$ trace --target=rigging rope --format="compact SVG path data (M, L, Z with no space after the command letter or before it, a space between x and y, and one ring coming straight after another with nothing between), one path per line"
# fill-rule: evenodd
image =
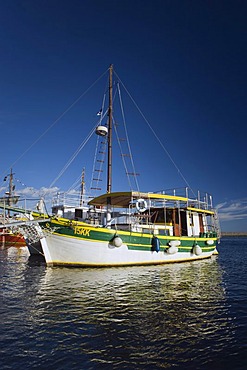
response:
M78 101L82 99L93 87L108 71L110 69L107 69L104 73L95 80L82 94L59 116L43 133L26 149L9 167L10 168L14 167L19 160L24 157L25 154L30 151L32 147L40 141L42 137L44 137L49 130L59 121L60 121L63 116L69 111L71 110L71 108L75 106ZM8 170L7 168L3 173L3 174L7 172Z
M188 182L173 159L167 149L166 149L156 133L145 116L144 115L139 107L132 96L131 95L115 71L114 72L115 74L121 83L124 88L126 92L137 109L148 126L159 143L177 170L179 174L182 178L188 187L193 191L190 186Z
M90 190L90 194L93 188L93 181L95 181L94 177L95 177L94 173L96 172L96 168L97 152L99 151L99 147L100 143L98 142L103 138L98 136L97 135L97 139L94 157L93 166L91 179ZM105 104L106 96L106 92L103 97L102 106L101 105L100 115L100 119L98 125L101 125L101 123L106 115L108 114L108 109L105 110L105 112L104 113ZM100 165L100 167L97 179L96 188L98 188L100 179L100 173L102 169L103 164L103 160ZM103 147L103 143L101 141L101 143Z
M123 120L125 132L128 148L130 154L130 158L133 170L134 176L135 181L137 190L139 191L139 185L137 179L135 168L133 160L132 152L131 150L129 138L128 136L126 123L124 111L122 101L121 94L120 90L119 83L117 84L119 97L120 101L120 104Z
M100 114L100 117L99 122L97 122L96 126L94 126L90 133L88 135L80 145L64 167L50 185L50 187L54 186L54 185L58 180L64 173L77 156L79 153L83 148L91 137L95 131L95 128L101 123L103 119L107 114L108 111L106 110L104 114ZM104 94L101 111L103 111L105 103L105 98L106 100L105 94ZM96 80L94 84L103 76L102 74L100 78ZM69 190L70 191L72 187L72 185ZM93 86L92 84L90 88ZM89 90L88 88L86 92ZM73 182L76 183L77 181ZM105 71L104 75L106 73Z
M79 190L79 189L81 185L81 176L78 176L78 177L70 187L68 188L67 193L72 192L70 191L77 190L75 191Z
M116 124L114 120L114 128L118 143L121 154L124 167L125 171L126 175L127 173L128 184L129 182L129 187L131 190L131 186L130 175L129 177L128 172L126 162L124 158L122 149L119 136L118 135L117 129L116 128Z
M102 139L98 136L97 135L97 140L95 150L93 165L93 169L91 177L91 180L90 189L92 189L93 185L94 172L96 167L97 151L98 153L99 144L99 140Z
M100 77L96 79L94 83L81 94L56 120L35 140L17 159L10 167L12 168L35 144L37 144L56 123L61 120L64 115L74 107L86 94L109 70L108 68ZM152 127L127 89L115 71L114 70L114 74L115 74L133 103L150 129L162 148L165 152L180 175L189 188L191 188L188 182L173 159L168 151L165 147ZM69 166L74 160L78 154L86 144L93 134L96 127L94 127L84 141L80 145L79 147L60 172L50 185L50 187L54 186L54 185L63 174ZM120 102L120 104L123 120L124 126L128 149L130 154L131 162L134 173L135 174L135 167L133 162L133 158L131 152L130 144L127 132L126 123L122 102L120 89L118 84L117 83ZM102 120L108 112L108 109L104 114L100 114L100 123ZM138 182L136 176L135 177L135 181L137 189L139 190ZM105 100L105 96L104 98L101 111L103 111ZM126 163L124 163L125 168L127 173Z
M49 187L52 187L63 174L76 157L78 154L83 148L91 137L95 131L95 127L94 127L83 142L80 145L76 151L72 156L67 163L63 168L58 175L53 181L50 185Z

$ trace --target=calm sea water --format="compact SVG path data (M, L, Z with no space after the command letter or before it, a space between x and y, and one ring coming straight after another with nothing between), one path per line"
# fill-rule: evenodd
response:
M247 238L224 238L219 247L219 256L205 261L162 266L98 269L89 269L47 268L42 261L29 261L24 250L15 248L0 249L1 300L0 309L0 369L179 369L247 369L247 293L246 284L247 262Z

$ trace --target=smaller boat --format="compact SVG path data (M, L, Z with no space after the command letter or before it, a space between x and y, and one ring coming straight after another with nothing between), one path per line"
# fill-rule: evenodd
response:
M10 216L10 211L4 209L6 207L10 207L18 202L19 196L14 195L15 186L13 183L13 173L11 168L10 174L5 176L4 181L8 181L6 180L9 179L8 191L4 192L6 196L0 198L0 204L3 205L4 212L0 216L0 245L4 247L11 247L9 246L21 247L26 246L25 240L22 234L18 232L13 231L10 227L5 227L5 225L15 221L17 216Z
M24 237L19 233L13 233L11 230L7 229L3 229L0 233L0 245L3 247L8 247L12 246L13 247L21 247L26 246L26 243Z

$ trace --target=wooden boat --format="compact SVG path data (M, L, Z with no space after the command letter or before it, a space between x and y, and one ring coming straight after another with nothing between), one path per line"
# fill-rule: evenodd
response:
M87 207L83 209L75 208L74 217L69 218L62 212L54 214L45 222L33 224L38 237L35 241L26 232L26 238L31 255L37 252L43 254L48 266L73 266L96 267L160 264L199 260L210 257L216 253L216 247L220 237L220 232L217 213L212 204L212 197L208 194L197 193L196 197L187 186L182 192L177 190L156 192L128 191L112 192L112 139L113 105L113 66L109 67L109 105L107 109L107 126L100 124L96 129L97 134L107 139L107 177L106 192L89 200Z
M108 120L107 126L98 126L95 132L102 136L107 136L108 146L108 168L106 193L96 197L89 201L87 215L80 218L72 219L54 216L46 223L41 224L43 236L40 240L47 265L56 266L62 265L95 267L104 266L123 266L172 263L186 261L192 261L211 257L216 251L216 247L220 234L217 213L212 204L212 197L207 194L202 199L200 195L194 198L190 197L188 188L184 188L184 194L178 194L174 191L172 195L164 191L160 193L135 191L112 192L111 186L112 180L112 96L113 84L112 80L113 66L109 67L109 97Z

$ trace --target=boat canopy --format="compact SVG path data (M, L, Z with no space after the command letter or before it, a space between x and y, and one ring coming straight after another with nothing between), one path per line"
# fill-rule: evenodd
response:
M133 201L134 200L142 199L149 200L149 199L156 200L167 200L180 201L187 202L188 198L180 196L174 196L165 194L157 193L147 193L135 191L131 191L129 192L116 192L108 193L104 194L92 199L89 203L89 205L99 206L103 206L109 204L116 207L120 207L127 208Z

